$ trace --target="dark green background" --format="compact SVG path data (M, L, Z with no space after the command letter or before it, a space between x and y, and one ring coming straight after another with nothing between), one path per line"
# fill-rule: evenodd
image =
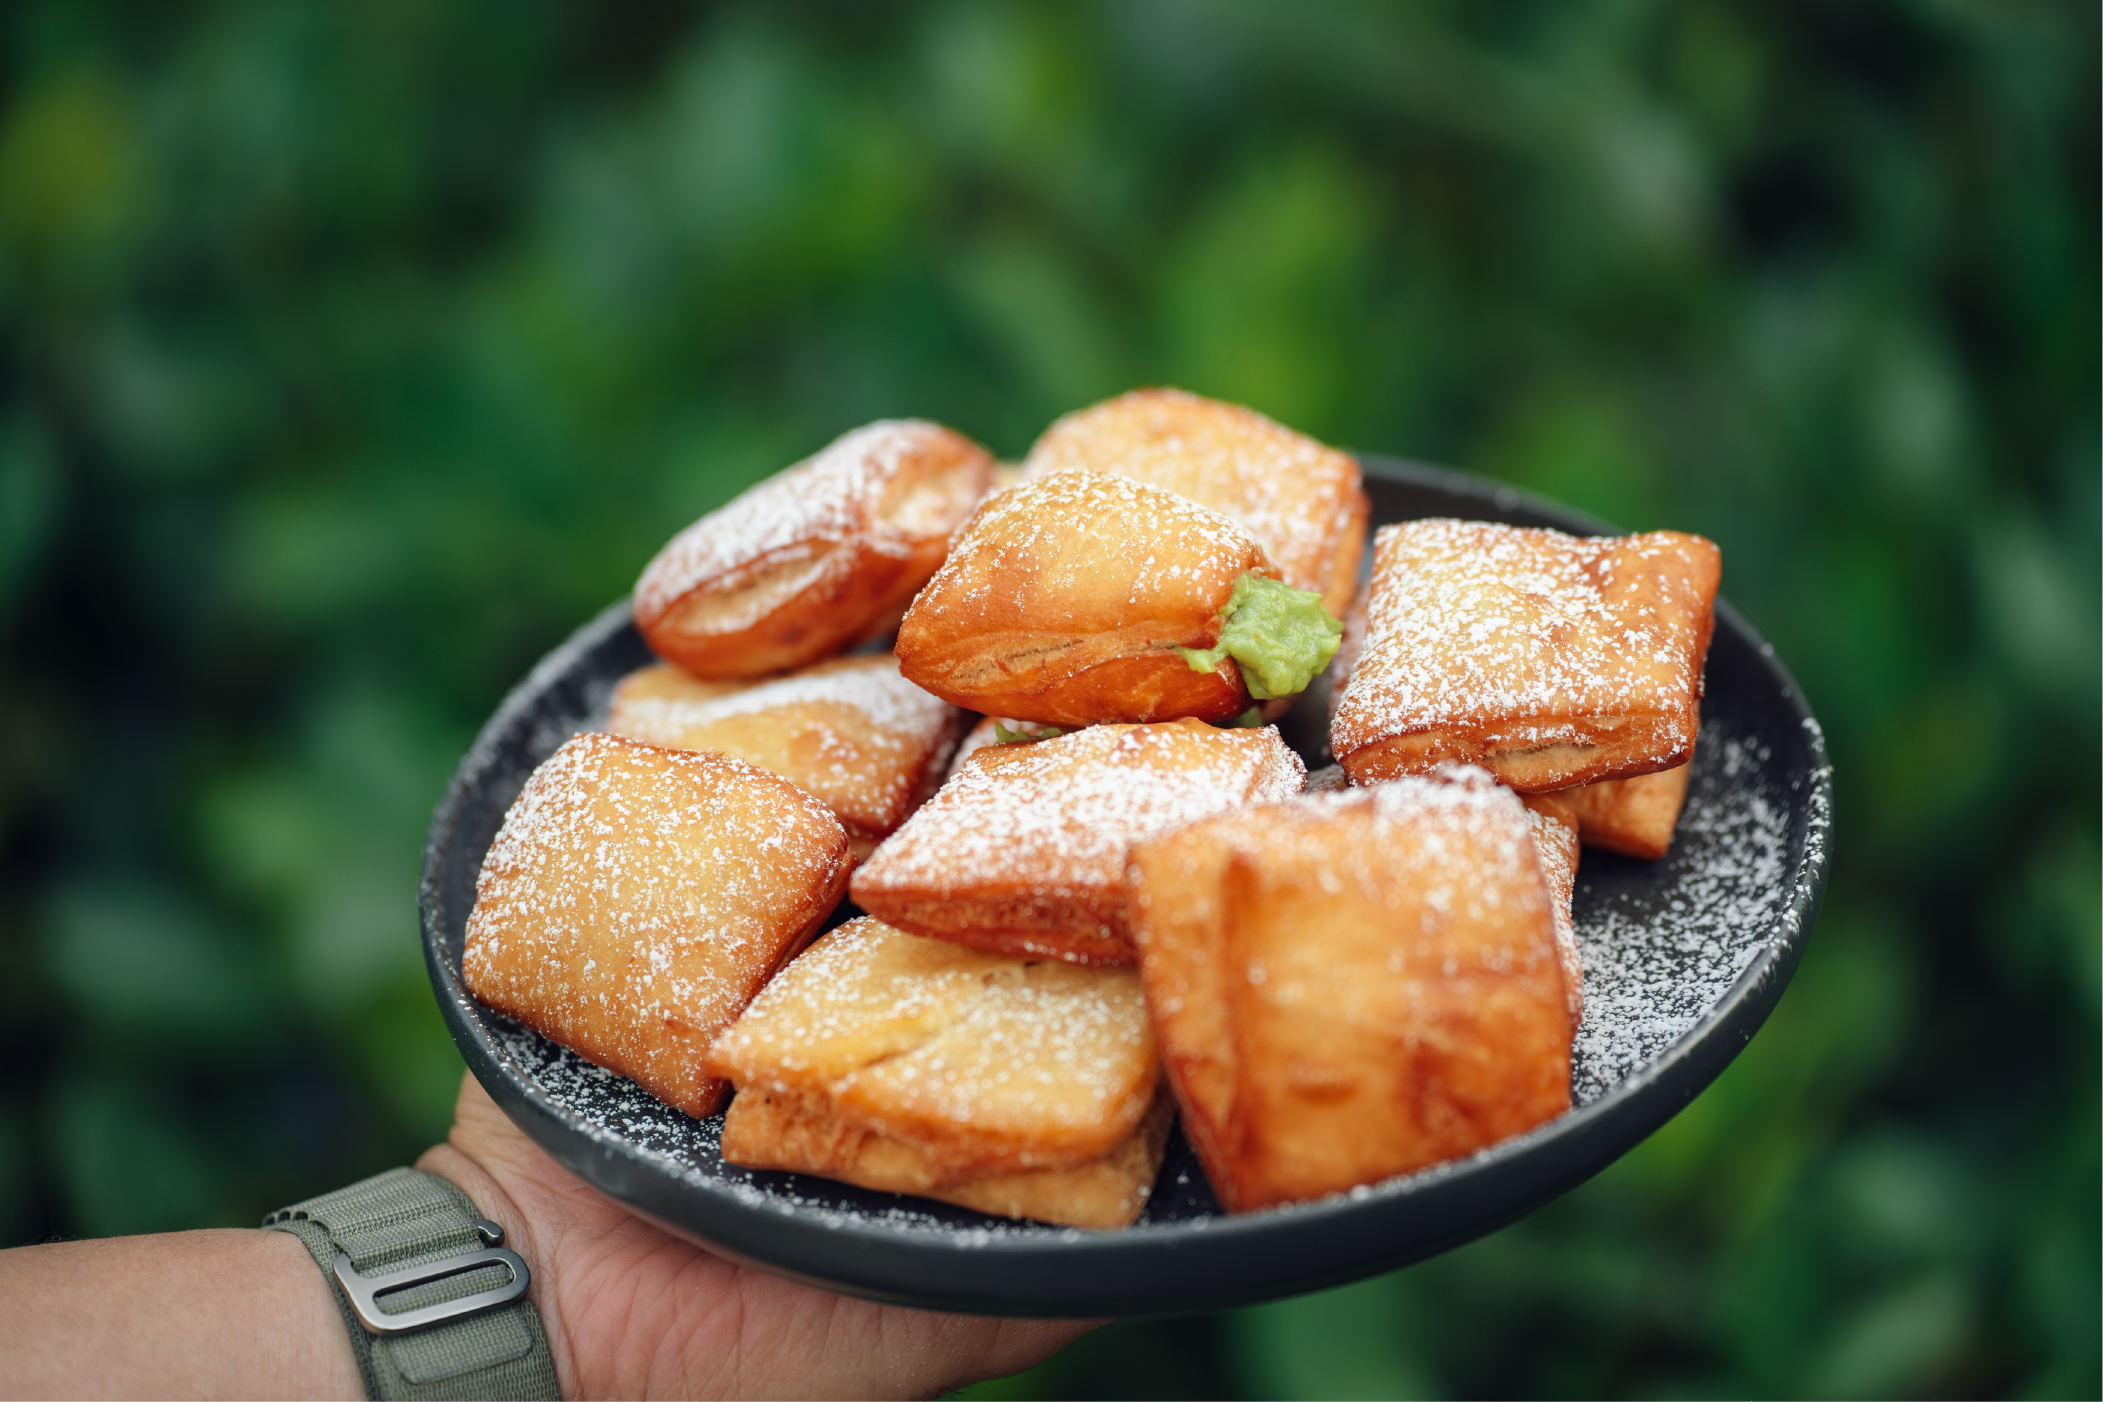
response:
M1633 526L1700 530L1723 545L1727 592L1793 666L1826 725L1838 771L1838 866L1811 950L1772 1023L1710 1092L1620 1165L1527 1221L1444 1259L1331 1294L1207 1318L1112 1327L992 1395L2095 1395L2099 1389L2097 24L2094 6L1999 0L1557 0L1496 4L1000 4L88 3L17 0L0 25L0 1232L6 1242L232 1222L406 1159L443 1130L459 1067L424 986L412 912L416 862L429 809L475 726L538 655L621 591L671 531L842 430L878 415L938 417L1012 457L1054 414L1142 382L1244 401L1328 441L1494 473Z

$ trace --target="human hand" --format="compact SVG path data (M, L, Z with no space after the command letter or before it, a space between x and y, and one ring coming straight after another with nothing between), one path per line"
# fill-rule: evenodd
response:
M449 1142L426 1153L416 1167L456 1182L496 1222L533 1270L531 1296L541 1315L563 1397L927 1397L979 1379L1014 1373L1042 1361L1094 1326L1087 1322L1010 1320L934 1313L852 1299L767 1275L713 1255L637 1217L572 1174L529 1141L469 1075L464 1081Z

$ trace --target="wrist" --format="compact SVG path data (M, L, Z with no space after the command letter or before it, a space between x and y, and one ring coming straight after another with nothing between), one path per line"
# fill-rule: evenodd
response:
M273 1377L261 1395L360 1398L366 1395L361 1370L328 1282L316 1272L311 1257L298 1240L283 1233L257 1229L243 1234L258 1239L252 1253L260 1261L257 1276L262 1288L283 1303L279 1316L283 1331L279 1344L266 1355Z
M508 1242L512 1234L466 1190L446 1176L397 1168L272 1213L262 1225L297 1239L326 1283L358 1366L362 1390L373 1399L425 1402L455 1396L542 1398L560 1396L553 1356L530 1290L533 1268Z
M415 1169L447 1180L466 1193L483 1215L503 1228L506 1240L528 1263L533 1274L526 1297L538 1310L556 1372L561 1397L580 1397L570 1336L558 1307L557 1277L558 1255L554 1242L536 1231L533 1219L492 1171L456 1145L448 1142L429 1149L416 1161Z

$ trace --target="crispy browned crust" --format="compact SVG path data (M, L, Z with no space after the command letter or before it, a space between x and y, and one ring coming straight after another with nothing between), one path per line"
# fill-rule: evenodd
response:
M918 1195L995 1215L1108 1231L1130 1225L1144 1208L1158 1176L1174 1114L1174 1100L1165 1085L1158 1088L1150 1111L1133 1131L1101 1157L1064 1167L962 1175L946 1170L937 1157L912 1144L886 1137L813 1106L807 1098L753 1088L739 1092L725 1121L721 1143L724 1161L750 1168L814 1174L877 1190Z
M1357 460L1247 408L1165 387L1134 391L1066 415L1041 434L1025 466L1030 477L1072 468L1115 473L1170 490L1237 520L1259 542L1286 582L1297 588L1321 593L1331 614L1341 618L1354 593L1369 511Z
M1575 936L1573 900L1580 855L1579 826L1576 812L1566 800L1569 792L1557 793L1526 795L1523 800L1531 816L1542 870L1551 898L1558 954L1564 974L1568 1006L1573 1027L1583 1020L1583 960Z
M1142 627L1078 638L1011 631L960 639L946 647L919 642L910 654L905 651L905 629L901 628L901 660L910 657L915 682L953 704L1071 729L1108 721L1141 723L1189 718L1219 722L1239 715L1252 704L1233 658L1223 659L1212 674L1195 671L1171 648L1175 646L1211 646L1211 642L1170 643L1176 632L1157 627ZM1218 639L1216 620L1205 629L1179 636Z
M1023 890L955 899L876 898L883 919L906 930L988 952L1018 957L1045 957L1096 968L1134 964L1135 952L1127 934L1122 890L1066 896Z
M1562 791L1559 796L1571 806L1577 819L1579 836L1583 844L1633 857L1655 860L1663 857L1669 849L1684 802L1691 764L1625 779L1604 781Z
M959 534L942 568L915 599L899 629L896 650L905 675L937 696L982 713L1073 727L1101 722L1231 718L1249 708L1249 695L1231 659L1209 673L1195 671L1173 649L1214 645L1236 583L1243 573L1276 574L1258 544L1232 521L1165 490L1107 474L1062 471L988 498Z
M1427 520L1386 527L1378 532L1366 636L1331 726L1331 748L1358 784L1429 771L1444 763L1477 764L1520 791L1546 791L1677 767L1688 762L1697 729L1702 668L1711 636L1721 558L1711 541L1670 531L1600 541L1478 522Z
M1367 743L1339 757L1356 784L1369 784L1403 776L1427 774L1446 764L1472 765L1491 771L1499 781L1521 792L1554 791L1612 776L1650 773L1661 764L1683 764L1686 725L1673 716L1617 717L1604 723L1565 719L1557 726L1572 737L1559 743L1527 745L1489 727L1447 727L1430 732L1390 737Z
M1225 730L1188 721L1147 726L1102 726L1031 744L983 746L966 759L946 785L858 870L852 888L855 902L868 912L911 932L1009 954L1045 955L1084 964L1130 964L1134 958L1126 910L1125 853L1130 843L1186 821L1298 791L1305 771L1274 728Z
M1344 1190L1470 1153L1567 1110L1572 1023L1544 880L1527 814L1507 791L1417 780L1245 809L1134 847L1130 867L1142 977L1169 1079L1183 1110L1183 1124L1223 1204L1235 1212ZM1496 888L1497 903L1454 896ZM1436 789L1460 796L1424 801L1423 791Z
M484 862L465 936L462 976L477 998L602 1066L631 1077L659 1099L693 1116L719 1109L728 1085L703 1068L709 1045L776 970L804 946L840 899L851 865L846 834L824 804L787 781L718 753L666 750L605 733L573 737L535 772L510 810Z
M782 677L753 682L702 681L668 665L644 668L622 679L610 699L606 730L669 748L716 750L788 779L826 802L865 855L938 788L968 716L900 678L894 657L873 655L833 659Z
M676 536L645 568L635 590L635 625L658 656L701 678L754 677L805 665L885 630L943 561L950 535L985 494L994 462L982 447L940 425L917 421L882 421L848 433L817 455L765 481Z

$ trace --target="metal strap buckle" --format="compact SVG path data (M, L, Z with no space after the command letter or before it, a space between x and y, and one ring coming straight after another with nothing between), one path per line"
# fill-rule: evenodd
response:
M522 1297L530 1285L530 1270L520 1255L499 1246L504 1236L500 1225L479 1217L474 1223L478 1234L488 1245L481 1249L374 1276L361 1275L339 1248L334 1257L334 1273L365 1330L380 1335L399 1334L498 1307ZM422 1284L447 1279L484 1266L502 1264L510 1274L508 1283L448 1301L390 1313L380 1311L378 1298Z

